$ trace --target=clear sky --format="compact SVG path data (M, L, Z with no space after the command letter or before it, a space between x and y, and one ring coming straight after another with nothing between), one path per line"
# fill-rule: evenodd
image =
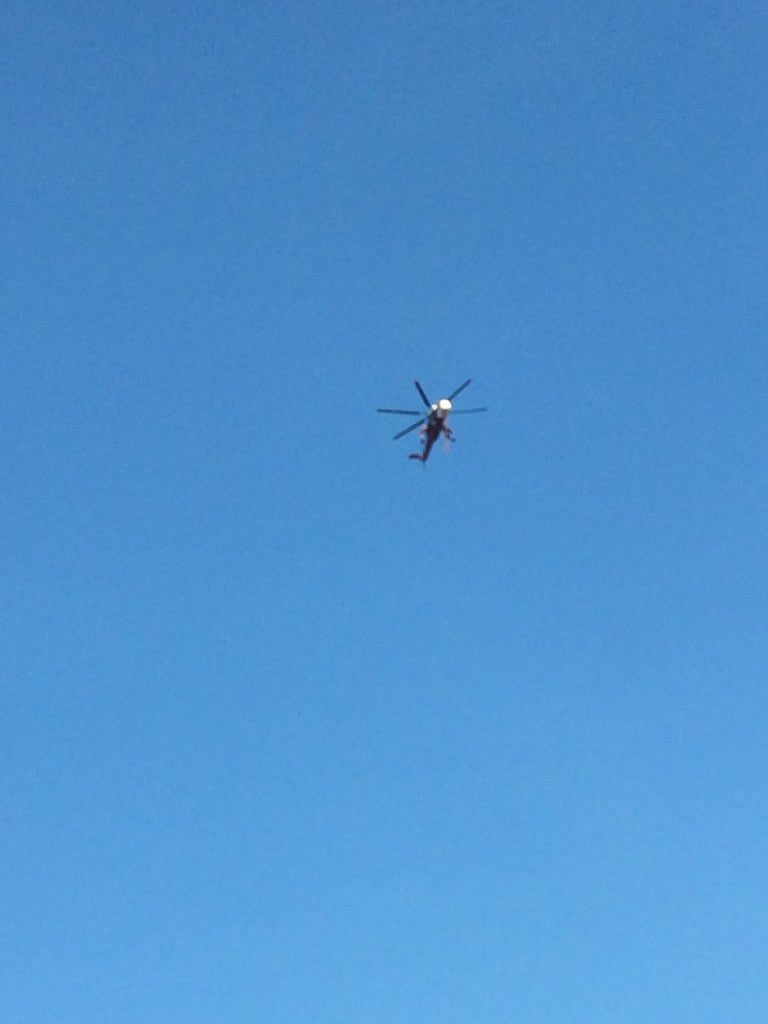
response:
M768 1018L768 469L768 197L768 9L763 2L448 2L85 3L7 0L0 15L2 282L0 328L0 1019L11 1024L501 1024L763 1024ZM454 420L457 443L422 466L407 459L416 439L390 440L404 421L375 414L377 405L417 407L414 378L436 399L473 377L459 401L491 412Z

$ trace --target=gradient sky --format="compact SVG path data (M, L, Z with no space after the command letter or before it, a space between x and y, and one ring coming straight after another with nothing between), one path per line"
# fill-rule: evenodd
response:
M0 310L0 1018L10 1024L501 1024L763 1024L768 1018L768 521L768 195L768 7L756 2L368 3L86 3L8 0L1 11L2 299ZM457 443L422 466L407 460L415 439L390 440L404 422L373 410L416 403L415 377L435 399L474 378L459 401L491 412L454 420Z

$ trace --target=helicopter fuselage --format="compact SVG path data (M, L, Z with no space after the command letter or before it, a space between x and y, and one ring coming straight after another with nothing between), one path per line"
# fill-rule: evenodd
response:
M408 458L426 462L434 445L441 434L449 441L453 441L453 435L447 421L450 410L450 401L442 400L434 406L426 422L419 432L422 437L422 451L418 453L412 453ZM443 402L447 404L448 408L441 407Z

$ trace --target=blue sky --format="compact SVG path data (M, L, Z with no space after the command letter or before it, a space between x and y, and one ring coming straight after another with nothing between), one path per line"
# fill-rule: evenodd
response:
M766 769L768 632L766 325L768 14L760 3L351 3L87 5L7 2L1 15L2 267L0 579L1 1018L15 1024L381 1022L592 1024L763 1022L768 1015L768 773ZM455 419L456 444L423 466L408 461L413 439L390 440L400 422L373 409L417 403L415 377L437 398L473 376L464 404L491 406L488 415Z

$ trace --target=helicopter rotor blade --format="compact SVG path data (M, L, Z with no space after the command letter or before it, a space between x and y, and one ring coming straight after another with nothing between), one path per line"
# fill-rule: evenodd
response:
M468 379L461 385L451 394L448 396L448 400L451 401L460 393L467 387L472 383L471 379Z
M393 438L395 440L399 439L417 428L426 422L425 417L412 424L408 427L396 434Z
M460 414L479 413L487 412L489 408L485 407L479 407L477 408L464 409L456 410L452 410L451 415L452 416Z
M426 407L431 409L431 404L424 391L421 385L418 381L414 381L415 386L419 393Z
M415 416L419 416L421 415L420 411L384 408L378 408L375 410L379 413L396 414Z

